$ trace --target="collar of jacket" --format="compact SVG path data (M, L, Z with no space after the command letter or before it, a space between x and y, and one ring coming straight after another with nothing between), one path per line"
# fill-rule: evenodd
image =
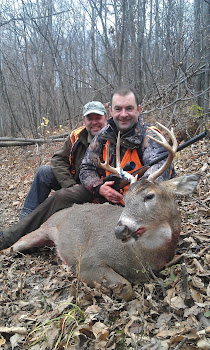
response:
M130 149L138 148L141 144L143 140L143 122L142 115L139 115L138 120L138 122L129 130L125 133L121 135L120 145L125 148ZM109 142L115 145L117 140L118 130L115 123L114 124L113 118L109 118L111 119L108 119L106 127L102 129L101 133L100 131L100 137L103 139L111 141Z

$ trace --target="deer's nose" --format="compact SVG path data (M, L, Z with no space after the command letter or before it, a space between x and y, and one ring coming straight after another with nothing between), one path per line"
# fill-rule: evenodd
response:
M123 224L119 221L116 227L115 228L115 234L117 239L122 239L120 240L125 241L130 237L131 233L130 229L125 225L121 225Z

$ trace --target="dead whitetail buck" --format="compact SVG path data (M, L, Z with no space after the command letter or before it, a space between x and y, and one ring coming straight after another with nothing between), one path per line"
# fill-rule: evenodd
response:
M160 183L154 183L155 179L163 173L171 164L177 148L177 142L173 132L162 126L171 137L173 145L168 144L163 135L153 130L159 139L149 138L165 147L169 154L164 165L154 173L150 175L148 179L139 181L131 175L123 171L120 166L120 141L118 136L117 151L117 168L112 168L107 162L98 164L113 173L117 173L124 177L128 177L131 184L124 198L125 207L102 204L92 204L74 205L70 208L57 212L51 217L38 229L23 237L12 246L13 251L23 251L30 248L54 244L62 261L66 264L76 266L80 263L80 279L92 286L95 281L99 283L103 281L108 285L118 285L120 291L117 295L122 298L129 299L132 295L132 288L130 282L141 282L147 279L148 270L158 271L162 269L166 263L172 259L179 240L180 228L180 216L175 203L174 197L175 193L184 195L193 192L199 179L199 175L189 175L177 178Z

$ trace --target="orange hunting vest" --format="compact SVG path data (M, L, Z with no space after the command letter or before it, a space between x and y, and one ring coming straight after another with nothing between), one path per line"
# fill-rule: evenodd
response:
M70 135L71 147L70 153L69 156L69 161L71 168L71 170L72 176L75 172L73 164L74 156L74 152L79 141L79 135L84 128L85 130L85 126L82 126L72 131Z
M130 150L129 148L125 153L125 154L121 162L121 167L124 168L124 166L128 163L132 161L136 164L136 168L134 169L138 169L142 167L142 165L141 163L136 149ZM109 141L107 141L103 150L103 158L104 162L106 158L106 149L109 143ZM123 193L125 193L130 185L128 185L123 188ZM106 171L106 176L107 176L112 173ZM130 173L133 171L133 170L129 171L127 172Z

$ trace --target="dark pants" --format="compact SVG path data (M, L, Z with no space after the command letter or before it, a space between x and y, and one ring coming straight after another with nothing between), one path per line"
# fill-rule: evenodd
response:
M65 208L71 207L74 203L81 204L87 202L92 202L94 198L92 194L82 185L75 185L70 188L61 189L57 191L51 196L49 197L42 203L31 213L26 216L16 224L15 224L9 229L3 232L3 234L0 238L0 250L4 249L10 246L23 236L38 228L52 215L56 212Z

